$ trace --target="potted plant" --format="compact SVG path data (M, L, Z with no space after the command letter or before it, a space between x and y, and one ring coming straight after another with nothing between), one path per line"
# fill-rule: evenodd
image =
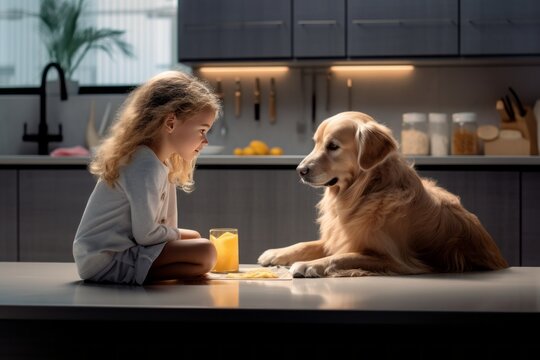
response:
M122 39L125 31L107 28L98 29L90 26L84 27L81 23L81 16L85 9L85 0L42 0L38 16L43 41L49 56L49 61L59 63L64 71L67 80L72 79L73 75L85 56L92 50L104 51L112 58L114 50L118 50L123 54L129 57L133 57L132 46Z

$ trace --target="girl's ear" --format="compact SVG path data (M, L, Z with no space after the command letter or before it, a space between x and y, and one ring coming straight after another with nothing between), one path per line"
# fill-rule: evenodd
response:
M176 116L172 113L166 117L165 122L164 124L165 128L169 134L173 131L176 124Z

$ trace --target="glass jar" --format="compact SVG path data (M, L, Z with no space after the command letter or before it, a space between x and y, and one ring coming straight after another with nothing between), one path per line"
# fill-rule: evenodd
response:
M429 155L429 138L428 133L427 118L425 113L404 113L402 118L401 141L401 150L404 155Z
M459 113L454 113L452 116L453 123L452 128L452 144L451 149L453 155L474 155L478 154L476 113L468 112L463 112Z
M450 132L447 114L443 113L429 113L428 117L429 119L430 145L430 152L432 156L447 156L449 152L449 143Z

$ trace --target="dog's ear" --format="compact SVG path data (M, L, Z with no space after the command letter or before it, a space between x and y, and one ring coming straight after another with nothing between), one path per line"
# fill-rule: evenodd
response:
M381 162L392 152L398 150L398 145L396 141L393 137L390 130L386 127L373 122L360 124L357 130L358 154L358 161L362 170L369 170Z

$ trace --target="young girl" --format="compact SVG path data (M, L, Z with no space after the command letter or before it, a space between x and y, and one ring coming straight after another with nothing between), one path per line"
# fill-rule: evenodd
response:
M187 192L192 191L195 160L202 148L208 144L206 136L220 110L219 100L213 92L196 78L177 71L167 71L156 76L133 91L125 102L108 138L102 143L90 165L90 172L99 178L89 199L74 240L73 253L80 277L85 280L142 285L146 281L172 279L202 275L211 270L216 261L216 251L212 243L195 231L177 228L177 211L176 186Z

